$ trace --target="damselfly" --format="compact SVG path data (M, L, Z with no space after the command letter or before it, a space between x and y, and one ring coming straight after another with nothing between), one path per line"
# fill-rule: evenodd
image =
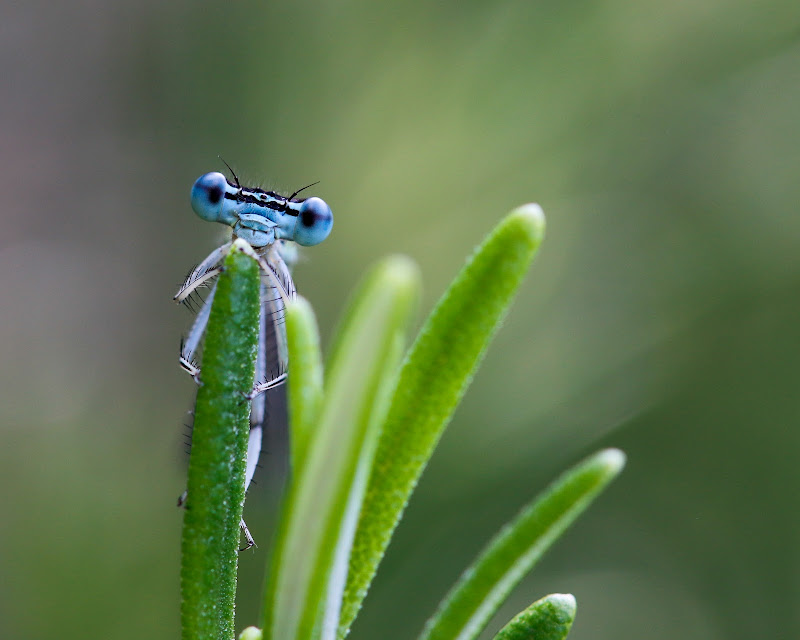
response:
M232 184L222 173L212 172L199 177L191 190L191 205L196 214L204 220L226 224L233 228L233 239L240 238L248 242L261 269L260 312L258 347L255 368L255 387L245 396L251 400L250 425L245 478L245 489L249 488L260 456L263 431L267 417L265 392L286 382L288 361L284 323L285 305L297 296L290 269L294 261L294 243L308 247L322 242L330 233L333 221L330 207L319 197L296 198L302 189L287 197L271 191L242 187L234 173ZM201 383L201 369L195 358L208 321L215 291L215 278L222 270L221 264L233 240L216 249L191 272L174 298L178 302L190 303L200 288L206 288L208 293L187 336L181 345L180 364L197 382ZM242 518L240 526L250 548L254 542ZM179 506L187 498L185 493L179 500Z

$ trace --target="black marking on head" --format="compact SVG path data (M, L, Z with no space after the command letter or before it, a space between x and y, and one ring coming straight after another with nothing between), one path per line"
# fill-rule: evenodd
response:
M235 193L225 192L224 197L230 200L235 200L239 202L258 205L262 207L296 216L297 212L287 207L288 202L296 203L305 201L303 200L289 201L283 196L274 192L257 189L243 189Z

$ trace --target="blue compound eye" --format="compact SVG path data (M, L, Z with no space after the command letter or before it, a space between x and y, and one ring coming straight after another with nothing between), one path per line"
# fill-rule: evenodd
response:
M304 200L299 209L294 234L294 241L303 246L315 245L325 240L331 231L333 220L331 209L323 200L317 197L312 197Z
M210 172L197 179L192 188L191 195L191 205L196 214L202 219L213 222L222 222L222 212L225 194L228 184L224 175L218 172Z

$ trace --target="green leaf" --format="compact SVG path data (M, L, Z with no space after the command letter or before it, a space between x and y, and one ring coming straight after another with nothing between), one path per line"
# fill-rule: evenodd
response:
M234 634L234 611L240 519L242 514L247 443L249 431L249 405L241 395L253 388L259 309L259 269L255 261L242 252L251 248L237 240L224 262L225 269L219 278L207 328L203 351L202 384L197 395L187 487L188 491L183 527L181 580L182 600L182 636L184 640L231 639Z
M382 263L368 276L345 317L338 340L339 349L329 368L324 395L317 422L307 440L307 447L297 474L291 482L277 536L273 563L267 584L263 630L266 638L273 640L303 640L335 637L348 554L379 431L399 364L400 346L420 287L416 267L405 258L390 258Z
M292 469L297 473L308 446L308 441L322 401L323 385L323 367L317 326L313 311L310 305L305 299L299 297L286 311L286 326L288 349L291 354L291 375L288 382L288 400L291 429L291 449Z
M529 204L512 211L492 232L458 275L425 323L404 363L379 442L354 541L338 634L341 638L347 635L410 495L505 313L533 258L544 234L544 217L539 205Z
M571 594L551 594L535 602L516 616L495 636L493 640L562 640L567 637L575 618L576 610L576 600Z
M625 461L624 453L615 449L606 449L595 454L562 475L539 497L527 507L490 542L472 566L466 570L428 623L420 636L421 640L473 640L481 632L510 592L531 569L549 547L602 490L621 471Z

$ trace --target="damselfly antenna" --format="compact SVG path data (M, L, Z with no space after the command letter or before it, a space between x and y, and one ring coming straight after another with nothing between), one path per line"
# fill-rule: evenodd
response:
M237 188L241 190L242 188L240 184L237 176L234 171L228 163L219 155L218 154L218 158L224 163L231 173L235 181Z
M301 192L305 190L320 183L320 181L317 181L308 185L307 185L296 191L290 196L287 199L287 201L290 201Z

